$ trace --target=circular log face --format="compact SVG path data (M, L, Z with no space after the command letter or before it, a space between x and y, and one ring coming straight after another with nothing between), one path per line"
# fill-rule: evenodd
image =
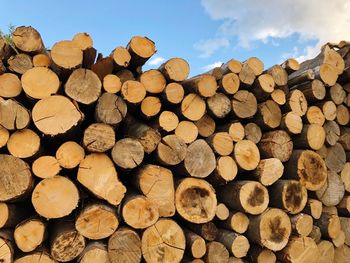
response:
M16 226L16 228L14 232L14 238L17 246L24 252L30 252L34 250L44 241L45 229L45 225L42 221L34 219L32 220L28 219L30 220L23 222Z
M65 69L73 69L77 67L82 64L83 60L83 53L81 49L80 49L78 45L72 41L62 41L58 42L52 47L51 52L51 57L54 63L60 67L64 68Z
M19 258L14 261L14 263L39 263L37 262L44 263L56 263L56 262L48 253L44 252L33 252L35 253L28 254Z

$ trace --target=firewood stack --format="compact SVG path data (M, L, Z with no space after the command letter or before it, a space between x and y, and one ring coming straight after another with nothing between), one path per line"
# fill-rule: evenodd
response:
M70 40L58 41L50 50L46 49L40 35L34 28L21 26L14 31L11 44L0 38L0 263L67 262L96 263L219 262L296 262L350 262L350 134L349 120L350 94L350 43L326 44L316 58L300 63L293 59L267 69L256 56L241 62L233 59L219 67L200 75L188 78L190 71L189 64L182 58L172 57L157 69L143 71L142 67L156 51L155 43L146 37L134 36L125 47L116 47L107 58L98 54L88 33L79 33Z

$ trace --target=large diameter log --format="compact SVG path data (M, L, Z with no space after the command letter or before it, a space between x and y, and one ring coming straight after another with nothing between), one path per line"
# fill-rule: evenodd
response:
M22 256L18 258L13 262L18 263L35 263L39 262L44 263L56 263L57 261L53 259L51 255L48 252L44 251L38 251L36 252L30 253Z
M119 225L119 221L116 214L115 208L109 206L101 203L91 203L85 207L80 212L75 222L75 228L80 234L89 239L93 240L97 240L106 238L113 234Z
M29 55L25 54L18 54L14 56L11 56L7 61L8 65L8 69L13 72L19 74L24 74L24 73L32 68L33 68L32 58Z
M180 263L183 256L186 244L185 236L183 231L175 221L168 219L160 219L157 223L150 227L145 230L142 236L142 254L144 258L147 263L155 263L159 262L168 263Z
M0 76L0 96L3 98L11 98L16 97L21 93L22 89L22 87L20 79L15 74L11 73L5 73L1 75Z
M258 166L260 159L260 153L258 148L255 143L249 140L242 140L240 141L239 141L235 144L234 149L233 155L237 164L242 170L249 171L253 170Z
M307 236L311 233L313 225L313 217L307 214L300 213L291 217L292 230L294 234L301 236Z
M137 232L131 229L126 227L122 227L117 230L108 240L108 253L109 259L111 263L117 263L121 262L132 263L139 263L141 260L141 240Z
M136 36L134 36L130 41L127 46L127 50L128 50L131 56L130 64L129 65L130 68L135 69L139 66L143 66L146 62L156 51L155 43L151 40L146 37Z
M185 232L186 244L186 250L195 258L201 258L205 255L206 251L206 243L204 239L200 236L189 230L185 229L184 234Z
M183 161L185 159L187 151L187 147L185 143L182 139L177 136L173 134L166 136L162 138L161 142L158 144L156 152L157 158L161 164L172 166L172 165L176 165Z
M55 260L62 262L67 262L72 260L76 258L81 254L85 247L85 239L74 227L73 222L65 221L60 221L55 224L53 228L51 233L50 248L50 253Z
M345 193L345 188L340 176L336 173L332 171L328 171L326 183L318 190L316 191L316 195L319 200L325 205L328 206L333 206L338 205L343 198Z
M181 58L171 58L160 66L159 69L169 81L180 82L185 80L188 76L190 71L190 67L187 61Z
M79 199L79 194L78 190L72 181L62 176L55 176L55 177L43 179L42 181L38 183L33 191L31 200L36 211L40 215L48 219L60 218L68 215L77 207Z
M244 90L238 90L234 95L231 102L232 104L232 111L235 117L242 118L242 119L247 118L254 116L257 111L257 102L256 98L253 94L248 91Z
M301 185L298 181L292 180L279 180L273 184L269 189L270 193L270 204L271 206L280 208L286 211L291 214L296 214L302 211L306 205L307 199L307 192L306 188Z
M106 154L98 153L94 153L85 157L85 159L80 162L79 168L77 176L77 180L85 187L95 195L99 198L103 199L115 206L119 204L123 198L126 191L125 186L119 181L117 172L114 166L112 161Z
M156 223L159 217L159 213L156 204L146 197L142 195L129 195L124 198L122 206L122 216L126 224L130 226L135 229L144 229ZM136 218L135 215L139 215Z
M72 169L78 166L85 156L85 152L83 148L80 145L73 141L68 141L64 143L57 149L56 154L56 159L61 167L68 169Z
M40 148L40 137L33 131L29 129L24 129L22 130L18 130L11 134L8 140L7 144L7 148L10 154L16 157L23 158L28 158L33 156L38 153L38 152Z
M22 129L26 128L29 124L31 120L31 116L29 110L14 100L10 99L6 100L1 100L0 103L0 125L8 130L13 130Z
M53 61L59 68L62 68L68 70L74 69L82 65L83 61L83 52L80 48L75 42L67 40L63 41L62 41L55 43L51 50L50 54Z
M24 52L31 53L40 53L44 48L43 42L40 33L34 28L30 26L20 26L15 29L12 33L12 40L14 45L20 50Z
M224 186L218 190L220 194L218 197L227 206L231 209L237 210L248 213L254 215L260 214L265 211L268 205L269 201L269 195L267 189L263 185L258 182L252 181L232 181L232 182Z
M13 201L24 197L29 194L33 187L33 179L29 165L27 163L20 159L11 155L4 154L0 154L0 163L2 164L0 167L0 201Z
M131 169L135 168L140 165L143 160L144 156L144 149L142 145L137 139L131 138L123 138L115 143L111 152L112 157L115 164L119 167L123 169Z
M83 120L84 116L82 112L79 109L77 105L72 102L67 98L59 95L55 95L42 99L35 104L32 111L32 118L35 125L43 134L53 136L66 133Z
M225 229L220 229L216 238L217 241L223 244L232 255L238 258L241 258L246 256L250 247L250 245L248 239L244 236Z
M125 117L127 113L127 106L123 99L120 97L114 94L108 93L104 93L99 97L95 110L95 121L100 122L114 126L117 126Z
M313 150L317 150L321 149L324 144L326 137L326 133L325 129L321 126L317 124L311 124L307 125L304 125L300 135L298 135L294 138L293 142L294 144L294 148L301 149L303 149L308 148Z
M315 191L320 189L325 183L327 179L327 170L325 162L319 154L310 150L294 150L289 161L285 167L285 174L286 178L298 179L303 186L307 189L311 191Z
M308 237L293 237L285 248L277 254L278 260L279 258L282 262L297 263L307 262L310 263L318 263L320 255L317 245L312 238Z
M225 229L227 229L241 234L245 233L248 228L249 223L249 219L246 213L240 212L232 212L232 210L229 214L228 218L224 220L217 223L218 225L219 226Z
M210 184L204 180L195 178L186 178L179 182L175 192L175 204L177 212L186 220L197 224L204 223L211 221L214 217L216 212L217 200L214 188Z
M110 262L106 246L102 243L96 242L92 242L88 244L80 255L77 262L82 263L87 263L91 262L100 263L110 263Z
M258 145L259 147L260 153L263 158L278 158L281 162L285 162L288 161L292 153L293 149L293 142L288 133L282 130L274 130L276 131L271 131L263 134L263 136Z
M46 225L42 220L33 218L34 219L28 219L23 221L19 224L16 227L14 231L14 239L18 248L22 251L25 252L30 252L34 250L42 244L45 238Z
M139 190L150 200L158 206L159 216L164 217L169 217L175 215L174 186L173 176L172 171L163 167L150 164L143 166L137 173L136 179L134 182Z
M267 210L260 215L250 217L250 221L247 233L249 240L257 243L273 251L278 251L283 249L287 245L291 231L291 223L289 218L287 214L279 209L273 208Z

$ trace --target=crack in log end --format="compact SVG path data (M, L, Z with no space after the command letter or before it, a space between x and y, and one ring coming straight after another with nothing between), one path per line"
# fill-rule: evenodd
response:
M270 234L269 240L275 243L280 243L284 240L287 230L286 228L281 226L282 222L280 216L278 216L274 218L269 222Z
M193 187L188 189L181 193L180 201L181 199L181 205L184 210L191 216L198 216L202 218L207 218L208 214L207 210L207 206L210 206L212 202L211 200L209 191L205 189L197 187Z
M285 198L286 208L287 206L289 210L294 211L299 209L301 205L303 197L303 189L301 184L297 182L292 182L286 187Z
M250 193L247 201L250 206L254 207L259 206L263 204L265 199L264 191L261 187L257 186L255 186L253 191Z

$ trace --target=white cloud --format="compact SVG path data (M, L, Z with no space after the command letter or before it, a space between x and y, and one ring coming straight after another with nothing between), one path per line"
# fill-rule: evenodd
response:
M206 58L210 57L213 53L221 48L224 48L229 46L229 40L226 38L211 38L213 39L202 40L195 44L194 47L196 49L200 51L201 52L200 57L205 58Z
M156 66L156 67L161 65L165 60L165 58L158 56L153 57L151 60L149 60L147 64L151 66Z
M238 37L239 45L243 47L249 47L251 42L257 40L265 42L265 43L271 39L285 38L296 33L299 35L300 40L317 40L317 45L305 47L303 58L308 58L319 52L321 45L327 42L337 42L344 39L349 39L350 35L350 0L334 0L330 1L324 0L267 0L263 1L259 0L202 0L202 4L206 11L212 19L223 21L217 34L225 38L229 38L233 36Z
M201 68L204 69L202 70L208 71L216 67L220 67L223 63L224 62L218 61L216 62L215 62L211 64L207 65Z

